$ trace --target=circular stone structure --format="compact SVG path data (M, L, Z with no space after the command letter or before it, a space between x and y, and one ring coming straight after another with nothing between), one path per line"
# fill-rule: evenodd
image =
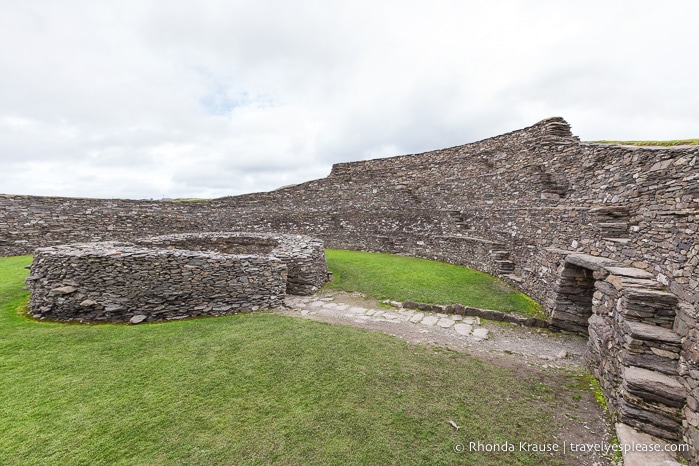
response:
M327 279L328 275L322 241L308 236L265 233L217 232L181 234L144 238L131 242L106 242L80 243L36 249L28 282L31 293L29 308L35 318L62 321L99 322L133 322L173 320L196 316L215 316L282 306L286 293L307 295L317 291Z

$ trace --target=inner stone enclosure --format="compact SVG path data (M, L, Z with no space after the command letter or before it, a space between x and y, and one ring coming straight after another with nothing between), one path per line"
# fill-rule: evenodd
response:
M214 233L169 235L138 239L132 242L100 242L63 245L38 249L35 253L28 282L31 293L29 309L33 317L62 321L103 322L135 322L183 319L187 317L221 315L281 306L286 293L304 295L317 291L327 279L328 274L322 241L307 236L257 233L222 232Z

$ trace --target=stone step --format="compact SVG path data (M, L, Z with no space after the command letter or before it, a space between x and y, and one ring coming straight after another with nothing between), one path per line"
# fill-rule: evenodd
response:
M669 308L677 305L678 301L677 296L666 291L648 289L638 288L625 289L622 293L625 298L626 297L629 302L637 303L646 303Z
M610 237L619 238L624 238L628 237L629 233L629 225L625 222L620 222L616 223L598 223L597 226L603 234L609 235Z
M492 257L499 260L509 259L510 255L510 252L506 250L494 250L490 252L491 256Z
M630 239L626 238L610 237L606 237L602 239L609 242L610 242L622 244L628 244L630 241Z
M513 274L505 274L504 277L516 283L522 283L523 281L523 280L520 276Z
M679 375L678 367L678 360L669 358L654 354L644 353L636 353L623 349L619 354L621 363L626 366L635 366L654 371L661 372L668 375L673 376Z
M507 273L512 272L515 270L515 266L513 262L509 261L501 260L496 260L495 262L498 268L498 272L503 273Z
M607 206L601 207L591 208L588 212L589 217L593 220L601 222L614 222L628 219L630 215L629 208L624 206Z
M607 267L606 269L610 274L615 275L631 278L638 279L652 279L655 277L651 273L641 269L630 267Z
M666 328L633 321L623 321L624 328L630 337L642 340L658 341L667 343L678 347L678 354L681 344L681 338L678 334L671 330Z
M678 408L684 405L686 395L686 391L683 385L675 379L662 373L634 366L629 366L624 369L622 387L631 394L650 402L656 402Z

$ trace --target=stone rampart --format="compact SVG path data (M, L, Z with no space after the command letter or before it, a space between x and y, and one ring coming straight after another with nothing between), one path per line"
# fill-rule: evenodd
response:
M594 288L603 281L586 272L573 271L574 277L562 277L568 255L581 254L602 258L648 273L657 285L677 298L674 319L666 329L677 334L681 346L676 363L677 375L665 374L666 360L655 369L682 384L686 397L678 430L687 443L699 445L696 412L699 401L699 326L696 321L699 304L699 147L654 148L583 143L573 136L569 126L562 118L551 118L517 131L470 144L425 153L335 165L329 177L274 191L193 203L82 200L17 196L0 196L0 252L6 255L31 252L34 247L95 238L129 240L145 234L225 230L270 231L309 235L323 239L327 247L389 252L442 260L469 266L499 276L542 303L556 326L585 333L593 314ZM625 371L623 367L641 367L629 359L631 366L610 366L629 394L638 393L631 382L623 383L625 373L637 381L638 370ZM613 331L626 336L628 325L619 325ZM581 291L571 295L565 288L576 285ZM608 398L616 396L607 388Z

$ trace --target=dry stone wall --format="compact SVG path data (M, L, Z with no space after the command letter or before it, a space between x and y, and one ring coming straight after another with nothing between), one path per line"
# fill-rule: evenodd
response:
M152 247L201 251L214 251L226 254L243 254L270 255L282 261L287 267L287 281L286 292L290 294L303 295L309 295L319 290L322 285L327 281L328 272L322 240L302 235L288 235L269 233L227 232L215 232L213 233L198 233L166 235L139 239L135 240L136 244Z
M34 247L96 238L127 240L148 234L235 230L305 234L323 239L327 247L389 252L436 259L466 265L501 277L542 303L557 326L585 333L594 313L590 286L605 282L586 272L572 271L582 276L563 277L559 271L569 254L582 254L607 259L650 274L653 281L678 299L670 330L680 338L676 380L683 385L686 396L678 435L693 445L699 445L696 410L699 403L699 326L696 321L699 304L699 147L656 148L606 145L580 142L562 118L551 118L517 131L470 144L420 154L334 165L329 177L274 191L194 203L84 200L6 196L0 197L0 254L30 253ZM632 366L609 366L624 387L624 367L642 367ZM624 335L628 326L618 325L614 331ZM577 296L565 288L581 286ZM628 374L635 381L639 371L631 370ZM664 361L655 370L660 373L668 362ZM627 383L627 392L635 390Z
M77 244L36 249L28 283L31 291L30 312L35 318L62 321L101 322L134 322L181 319L192 316L221 315L280 306L285 296L287 270L281 260L267 256L222 254L209 252L157 249L146 248L128 243L103 242Z
M29 309L34 318L64 321L99 322L133 322L181 319L186 317L220 315L282 306L287 291L296 294L313 294L328 278L322 242L307 236L227 232L223 233L185 234L138 239L137 244L117 242L78 243L36 249L28 282L31 293Z

